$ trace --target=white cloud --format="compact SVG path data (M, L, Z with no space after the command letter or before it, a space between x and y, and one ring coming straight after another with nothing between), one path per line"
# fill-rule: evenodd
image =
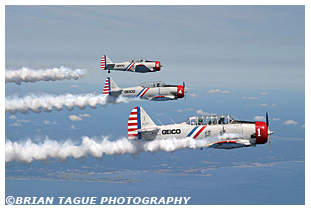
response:
M16 119L16 116L12 115L8 118L12 119Z
M255 97L241 97L244 99L253 100L257 100L259 98Z
M178 109L174 111L179 112L193 111L193 109L191 108L188 108L184 109Z
M204 110L198 110L195 112L199 115L208 115L210 113L206 112L202 111Z
M80 86L77 85L72 85L69 87L76 88Z
M90 117L90 115L86 113L84 114L80 114L79 117Z
M220 93L222 91L219 89L212 89L207 92L209 93Z
M193 93L194 94L190 94L191 97L196 98L198 97L198 95Z
M14 127L21 126L22 126L21 123L19 123L15 122L15 123L9 125Z
M77 128L73 125L72 124L71 129L75 130Z
M43 121L45 125L52 124L52 125L56 125L58 123L56 121L50 122L49 120L45 120Z
M296 121L292 120L288 120L284 122L283 125L295 125L298 123Z
M212 89L207 92L209 93L230 93L230 91L226 90L214 89Z
M262 92L259 94L263 95L267 95L269 93L265 92Z
M21 120L17 120L17 122L22 123L29 123L30 121L31 120L19 119Z
M81 117L74 115L70 115L69 118L70 120L75 121L80 121L83 119Z
M255 106L267 107L269 105L265 104L259 104Z
M273 121L279 121L281 119L279 118L272 118Z
M265 121L265 117L263 116L255 116L253 119L256 121Z

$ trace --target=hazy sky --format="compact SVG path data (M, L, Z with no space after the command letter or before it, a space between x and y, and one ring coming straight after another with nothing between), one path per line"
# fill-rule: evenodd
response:
M269 112L270 128L275 132L271 137L272 149L270 153L268 144L234 150L219 150L207 149L202 151L186 149L171 153L160 152L156 154L147 152L134 157L127 155L80 159L69 158L68 161L59 162L53 158L46 164L36 161L26 166L17 162L6 165L6 194L16 196L48 196L71 195L103 196L103 194L129 196L134 194L158 196L192 195L194 204L304 204L305 181L305 6L5 6L5 53L6 69L16 69L24 66L36 69L44 69L64 65L70 68L85 68L89 71L86 76L78 80L71 80L15 84L10 82L5 85L6 97L45 93L53 95L91 93L101 94L104 82L108 74L100 70L100 58L106 53L112 61L120 62L134 58L146 58L152 60L160 60L163 65L162 71L156 73L142 74L112 71L110 75L120 87L133 86L145 81L160 80L170 84L181 84L184 80L188 89L187 100L152 102L144 100L92 108L54 110L50 112L5 114L5 138L14 141L23 141L28 138L35 142L42 142L46 136L59 142L69 139L79 142L82 136L97 137L102 135L107 136L113 141L127 136L127 122L130 111L136 106L142 106L158 126L158 119L165 124L171 124L170 116L175 122L181 122L192 116L207 113L228 113L240 120L265 120L265 112ZM117 183L120 178L126 180L139 180L131 184ZM71 174L78 177L78 182L72 182ZM118 181L115 183L106 183L104 179ZM89 178L88 182L78 176Z
M189 86L232 87L246 87L287 88L304 89L304 61L305 51L304 6L6 6L6 68L16 68L24 65L39 68L47 66L57 66L64 64L73 67L84 67L91 72L83 82L103 83L104 77L99 65L101 56L106 53L113 61L120 62L134 58L144 57L153 60L160 60L164 66L161 72L140 75L128 73L115 73L111 74L118 83L136 84L144 81L159 80L175 83L185 81Z

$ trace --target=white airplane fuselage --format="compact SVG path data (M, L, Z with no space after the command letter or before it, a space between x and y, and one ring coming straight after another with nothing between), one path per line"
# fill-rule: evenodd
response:
M233 120L229 115L220 117L214 115L202 117L190 117L187 121L182 123L158 126L154 123L144 110L140 107L135 107L130 114L128 122L128 138L135 140L145 140L150 141L158 139L170 139L174 138L179 139L189 138L198 139L209 139L212 143L206 147L229 149L250 146L254 146L257 144L263 144L267 142L268 136L272 133L265 122L256 121L254 122ZM199 119L202 119L201 123Z
M114 63L107 57L109 56L103 55L101 61L101 69L104 70L108 70L108 73L110 73L110 70L123 71L131 72L144 73L160 71L162 66L160 62L161 61L150 61L143 59L134 59L130 61L127 61L118 63Z
M119 88L116 84L111 78L112 77L107 77L103 91L103 95L108 95L116 97L120 96L129 97L137 97L142 99L146 99L154 101L156 101L177 100L179 98L183 98L184 96L185 91L184 90L184 86L180 85L166 85L165 83L161 82L150 82L144 83L139 86L126 88Z

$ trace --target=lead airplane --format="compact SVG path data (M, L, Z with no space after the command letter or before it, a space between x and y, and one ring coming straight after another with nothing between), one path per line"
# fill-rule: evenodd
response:
M109 59L107 55L103 55L101 61L101 69L104 70L108 70L108 73L110 73L110 70L124 71L142 73L153 72L160 71L160 70L162 66L160 62L161 61L151 61L144 59L132 59L132 60L120 63L114 63Z
M219 116L215 115L199 116L190 117L184 122L176 124L165 125L159 126L154 123L142 107L135 107L131 112L128 121L128 139L135 140L145 140L149 141L157 139L164 139L173 138L180 139L189 137L195 139L202 139L206 138L212 141L203 147L222 149L230 149L251 146L256 146L256 144L266 144L268 137L270 145L270 135L274 132L269 130L268 114L266 112L266 122L257 121L253 122L249 121L242 121L233 119L230 115L225 115Z
M117 97L121 95L127 97L137 97L143 99L147 99L153 101L157 101L176 100L180 98L183 98L185 93L185 83L182 84L184 85L168 85L163 82L160 81L156 82L147 82L143 83L136 87L123 88L119 88L115 82L113 81L111 77L107 77L106 80L103 91L103 94L112 96Z

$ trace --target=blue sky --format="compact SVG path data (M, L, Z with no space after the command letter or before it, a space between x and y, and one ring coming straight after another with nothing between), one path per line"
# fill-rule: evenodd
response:
M56 181L65 180L65 185L71 186L71 180L79 181L85 192L78 187L71 191L66 191L66 195L101 195L109 191L94 190L93 184L102 178L109 182L100 182L101 189L113 189L111 193L121 196L123 191L126 195L136 194L132 189L139 189L140 195L149 194L157 196L165 194L166 196L189 193L193 198L193 204L304 204L304 195L305 89L305 15L303 6L6 6L5 57L6 69L16 69L24 66L35 68L57 67L64 65L73 68L84 68L88 70L87 76L75 81L40 82L20 85L12 84L5 84L6 96L17 95L21 97L30 93L74 94L95 92L101 93L107 73L100 70L100 58L105 53L114 61L120 61L143 57L154 60L160 60L163 65L161 72L146 74L114 72L109 74L120 87L133 86L146 81L161 80L169 84L180 84L185 80L188 91L186 100L163 102L140 101L102 107L58 111L22 114L5 114L6 130L6 138L16 142L28 138L41 142L45 135L63 142L69 138L79 142L82 136L91 136L110 135L113 140L126 135L127 119L132 108L138 105L142 106L156 123L158 118L164 124L171 124L170 117L177 122L185 121L188 117L204 112L223 114L228 113L241 120L252 120L264 116L269 111L271 129L275 132L271 138L272 152L267 144L255 147L236 150L203 150L203 152L188 149L173 153L141 154L134 157L127 155L115 157L106 156L98 160L91 157L80 160L71 159L61 162L50 160L47 164L36 161L26 166L17 162L7 164L6 171L7 183L6 194L39 195L60 195L63 187ZM264 195L257 200L240 201L234 196L225 201L218 198L221 193L230 196L236 192L241 193L249 199L253 188ZM29 183L18 181L21 177L18 171L23 171L26 179L30 179L34 187L32 192L28 191ZM116 177L121 177L128 184L121 184L114 181ZM79 171L76 179L69 173L70 169ZM50 181L41 183L50 190L42 190L40 182L46 178ZM233 174L235 178L233 182L228 181L228 174ZM252 177L261 174L258 182L253 182ZM87 185L84 176L94 181ZM93 172L99 173L97 178L89 175ZM201 194L211 198L205 201ZM169 180L164 186L161 180ZM179 186L184 181L187 186ZM161 188L166 189L166 193L161 192ZM23 189L18 193L17 186ZM101 172L97 170L99 164Z

